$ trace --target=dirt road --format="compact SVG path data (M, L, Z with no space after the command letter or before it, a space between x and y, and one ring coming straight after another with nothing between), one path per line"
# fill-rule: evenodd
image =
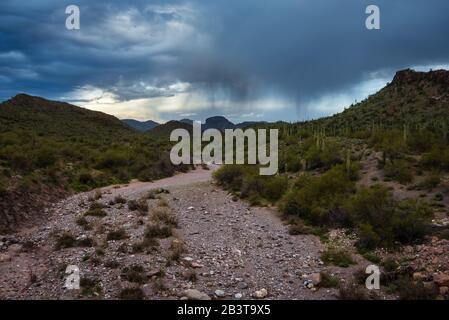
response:
M313 299L334 298L335 289L306 288L304 278L325 268L319 258L322 245L316 236L291 236L273 209L249 207L247 203L236 199L212 183L211 170L198 169L193 171L151 183L136 182L125 186L104 187L101 198L96 201L104 206L105 217L84 216L92 202L94 192L79 194L55 204L48 212L48 222L42 225L11 236L5 236L1 245L0 266L0 298L63 299L101 298L106 299L118 299L126 288L141 289L145 299L185 299L197 293L194 289L214 299L250 299L256 297L270 299ZM133 211L124 203L113 203L118 196L126 200L139 199L149 191L160 188L168 190L158 195L167 204L161 204L161 199L148 199L149 212L158 206L168 204L179 222L172 236L158 240L156 245L139 251L137 246L145 237L145 229L152 216ZM79 268L84 290L69 290L64 288L66 267L73 264ZM75 245L68 248L55 249L55 244L62 234L73 236ZM173 246L177 243L183 243L184 251L175 258ZM121 229L126 236L122 239L110 237L111 232ZM80 222L80 217L87 221L87 226Z

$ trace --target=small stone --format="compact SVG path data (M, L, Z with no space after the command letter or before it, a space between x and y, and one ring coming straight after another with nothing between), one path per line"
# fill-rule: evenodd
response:
M443 273L439 273L439 274L434 275L434 281L437 285L441 287L444 286L449 286L449 275Z
M195 207L192 206L188 207L188 210L194 210L194 208Z
M190 257L184 257L183 260L187 262L192 262L194 259Z
M439 289L440 294L444 296L448 294L449 292L449 287L445 286L441 287Z
M313 273L308 276L308 278L310 281L314 286L319 284L321 281L321 274L319 273Z
M189 290L185 290L184 294L188 299L189 300L211 300L211 298L206 294L202 292L195 289L187 289Z
M218 297L223 297L225 296L225 292L222 290L215 290L215 295Z
M413 273L413 280L418 281L422 281L426 278L425 277L422 273L418 272L414 272L416 273Z
M11 256L7 254L0 254L0 263L7 262L11 261Z
M236 293L234 296L235 299L240 299L244 296L240 293Z
M22 245L18 244L13 244L9 246L8 251L14 253L14 254L19 253L22 249Z
M268 294L267 290L264 287L263 289L259 290L254 293L254 297L258 299L262 299L266 297Z
M239 289L246 289L248 288L248 284L247 283L242 281L243 282L239 282L237 286Z
M204 267L203 265L196 262L192 262L191 265L192 268L200 268Z

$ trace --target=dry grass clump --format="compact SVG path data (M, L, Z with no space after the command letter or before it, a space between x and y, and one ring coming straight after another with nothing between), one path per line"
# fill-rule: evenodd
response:
M178 225L178 220L176 216L175 216L170 208L166 206L159 206L153 209L152 208L151 220L157 223L160 223L168 225L173 227L177 227Z

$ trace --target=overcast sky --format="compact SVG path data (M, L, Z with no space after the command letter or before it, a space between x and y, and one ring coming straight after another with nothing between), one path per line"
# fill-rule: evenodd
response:
M128 1L77 0L0 0L0 100L5 100L20 92L66 101L89 108L113 114L120 118L151 119L159 121L184 118L201 120L212 115L224 115L235 121L258 120L284 120L291 121L314 118L335 113L375 92L391 80L396 70L412 67L424 70L449 67L449 1L445 0L224 0L161 1L145 0ZM370 4L378 5L381 13L381 30L365 29L365 9ZM66 30L66 5L77 4L81 11L81 30Z

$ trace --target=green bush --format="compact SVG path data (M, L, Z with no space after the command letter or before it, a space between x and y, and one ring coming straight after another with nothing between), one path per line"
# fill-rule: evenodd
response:
M286 177L282 176L263 176L259 175L259 170L258 166L234 165L225 165L214 173L214 178L219 184L232 191L240 191L242 197L247 198L254 204L259 204L262 199L273 203L280 199L286 191L288 187L288 181Z
M416 200L406 200L399 202L395 201L388 189L379 185L369 188L361 187L357 193L348 200L345 207L354 225L358 227L359 239L358 246L365 249L373 249L378 246L392 247L395 242L408 243L421 239L424 235L432 214L430 207L424 202Z
M424 154L420 163L426 167L429 167L434 168L438 170L448 170L449 168L449 147L445 146L438 145L434 145L429 153Z
M221 185L225 187L235 191L240 190L242 186L245 167L241 165L224 165L213 174L215 180Z
M413 180L413 172L409 165L403 160L395 160L393 161L389 161L384 167L384 173L386 177L399 182L402 184L406 184L412 182Z
M321 258L324 263L346 268L355 263L351 256L351 254L343 250L330 249L322 253Z
M304 158L307 163L307 169L311 169L318 168L322 167L329 168L333 165L341 163L342 161L340 153L341 148L335 141L328 139L324 139L324 145L318 146L315 144L311 144L309 148L305 151Z
M335 288L339 287L340 283L340 281L338 277L332 276L325 272L321 272L320 274L321 276L321 280L319 284L318 283L318 287L323 288Z
M302 184L301 189L293 188L285 194L280 205L282 212L287 215L296 215L310 223L315 224L323 224L331 226L348 225L348 218L346 214L342 209L344 199L355 191L355 186L354 182L350 180L343 166L339 165L334 167L319 177L312 177L304 176L296 183Z
M126 155L118 151L114 150L108 150L107 152L102 155L98 161L97 168L102 169L110 169L116 167L124 166L128 164L128 159Z

